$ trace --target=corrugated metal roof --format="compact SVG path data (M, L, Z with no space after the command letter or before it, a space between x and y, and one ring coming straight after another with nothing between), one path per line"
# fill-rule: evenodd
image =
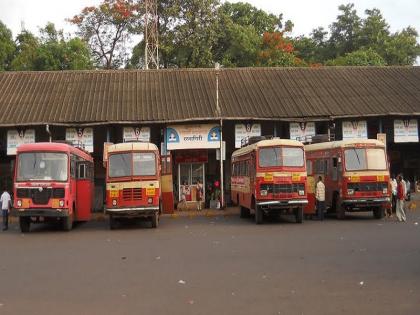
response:
M0 72L0 124L4 126L12 125L45 124L82 125L108 123L152 122L178 122L192 120L208 120L216 118L216 71L212 69L173 69L167 70L70 71L56 72ZM220 105L224 119L256 119L307 120L384 115L420 115L420 67L325 67L321 68L251 68L221 69L219 76Z

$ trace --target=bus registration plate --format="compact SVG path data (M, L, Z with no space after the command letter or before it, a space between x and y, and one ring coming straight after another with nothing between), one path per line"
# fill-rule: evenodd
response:
M110 190L110 196L111 198L118 197L119 197L119 191L117 190Z
M273 174L271 173L265 173L264 176L264 181L273 181Z
M378 175L377 177L377 181L380 182L386 181L385 180L384 175Z
M146 195L149 196L154 196L155 194L155 188L146 188Z
M300 174L298 173L292 173L292 181L300 181Z

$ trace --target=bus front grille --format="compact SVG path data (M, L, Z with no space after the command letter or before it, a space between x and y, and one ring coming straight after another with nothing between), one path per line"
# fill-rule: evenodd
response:
M267 193L270 194L278 195L282 197L291 197L292 192L293 193L298 193L300 189L301 190L305 190L305 185L302 183L296 183L292 184L263 184L260 186L260 190L267 190Z
M386 182L360 182L358 183L348 183L347 187L348 189L352 189L356 192L382 192L384 188L388 188L388 186Z
M50 188L44 188L41 190L38 188L18 188L17 191L17 197L20 198L28 198L32 199L33 204L40 205L47 205L52 195L52 189Z
M142 189L140 188L124 188L123 191L123 200L127 201L136 200L141 200L142 198Z

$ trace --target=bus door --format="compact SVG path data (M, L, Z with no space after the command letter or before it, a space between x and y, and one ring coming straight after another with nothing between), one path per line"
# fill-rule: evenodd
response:
M86 221L90 219L91 215L92 202L93 194L93 181L92 183L93 176L92 171L92 167L89 166L89 162L85 161L77 162L76 187L76 209L75 220L80 221Z

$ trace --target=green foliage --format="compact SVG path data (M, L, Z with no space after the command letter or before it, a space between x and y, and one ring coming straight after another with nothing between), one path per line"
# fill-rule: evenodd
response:
M14 41L13 40L12 33L0 20L0 71L9 70L11 66L11 64L16 48Z
M74 38L66 41L62 31L57 31L53 23L48 23L45 28L40 29L40 38L35 37L31 32L24 31L17 36L17 53L12 63L12 70L19 71L27 71L34 70L38 71L61 70L71 70L92 69L92 64L89 49L85 42L78 38Z
M368 48L370 49L364 50L363 49L349 53L348 52L345 56L341 56L333 60L325 62L327 66L382 66L386 65L385 60L376 52L372 48Z

